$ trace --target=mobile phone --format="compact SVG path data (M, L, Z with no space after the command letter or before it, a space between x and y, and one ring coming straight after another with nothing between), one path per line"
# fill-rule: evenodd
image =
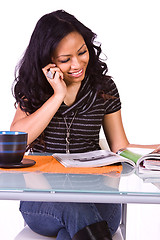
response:
M55 75L56 71L54 74L49 70L46 75L47 75L48 78L53 79Z

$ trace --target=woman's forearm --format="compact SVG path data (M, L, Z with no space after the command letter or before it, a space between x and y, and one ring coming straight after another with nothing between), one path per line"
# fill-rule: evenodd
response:
M128 144L127 148L128 147L135 148L143 148L156 149L159 147L160 147L160 145L158 144L147 145L133 144Z
M28 144L30 144L32 142L42 133L49 123L59 108L63 100L62 98L57 96L53 95L36 111L30 115L27 115L19 108L16 113L13 121L10 128L11 131L23 131L28 133Z

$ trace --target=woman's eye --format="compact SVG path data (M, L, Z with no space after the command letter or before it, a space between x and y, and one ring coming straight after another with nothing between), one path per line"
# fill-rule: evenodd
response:
M84 51L79 53L79 55L82 55L86 53L88 51L86 50Z
M67 58L69 59L59 61L62 63L65 63L69 61L71 59Z
M60 60L60 63L66 63L71 59L69 58L65 60ZM86 53L87 51L88 50L84 50L84 51L79 53L78 55L82 55Z

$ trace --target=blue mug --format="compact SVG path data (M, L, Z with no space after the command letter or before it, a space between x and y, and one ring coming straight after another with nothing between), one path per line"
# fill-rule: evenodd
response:
M10 131L0 131L0 163L3 164L8 165L20 163L22 161L25 151L26 151L28 134L26 132Z

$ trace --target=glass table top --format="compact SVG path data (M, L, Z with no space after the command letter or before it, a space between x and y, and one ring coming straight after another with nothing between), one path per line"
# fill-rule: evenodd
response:
M103 175L83 174L69 174L33 172L18 172L14 171L10 172L4 169L0 171L0 191L13 191L36 192L41 192L74 193L83 193L116 194L118 195L123 194L127 194L153 195L160 196L160 176L155 178L154 176L149 177L145 178L138 175L135 170L129 164L123 163L123 170L121 174L111 173Z

